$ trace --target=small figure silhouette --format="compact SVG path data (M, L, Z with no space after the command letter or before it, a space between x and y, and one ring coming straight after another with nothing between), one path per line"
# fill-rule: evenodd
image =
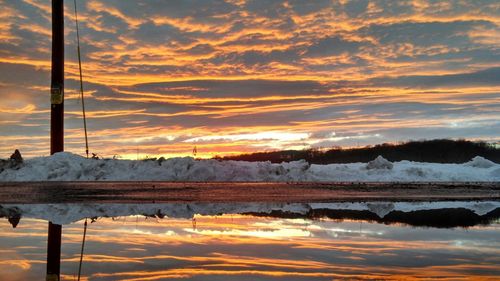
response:
M17 148L14 153L10 156L10 160L14 163L12 164L18 165L23 163L23 159L21 155L21 154Z

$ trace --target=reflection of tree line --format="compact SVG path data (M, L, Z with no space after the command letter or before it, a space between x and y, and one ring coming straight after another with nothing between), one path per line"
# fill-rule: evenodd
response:
M384 224L396 224L401 223L413 226L418 226L442 228L459 227L470 227L478 225L488 225L500 218L500 207L484 215L478 215L469 209L461 208L445 208L447 209L421 210L407 212L399 211L392 211L382 218L374 213L367 210L343 210L321 209L313 209L304 214L274 210L269 213L256 213L252 212L246 214L262 217L285 218L300 218L316 220L327 218L341 221L347 219L381 223Z

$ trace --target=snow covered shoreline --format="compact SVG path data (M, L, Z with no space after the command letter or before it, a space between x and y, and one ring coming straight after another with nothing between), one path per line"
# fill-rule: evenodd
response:
M97 159L88 159L65 151L48 157L42 157L25 160L22 164L0 167L0 181L130 181L222 181L235 182L239 181L264 182L376 182L500 182L500 165L478 156L465 164L444 164L403 161L392 163L381 157L367 163L316 165L301 161L277 164L265 162L221 161L212 159L208 160L196 160L190 157L180 158L173 158L160 161Z

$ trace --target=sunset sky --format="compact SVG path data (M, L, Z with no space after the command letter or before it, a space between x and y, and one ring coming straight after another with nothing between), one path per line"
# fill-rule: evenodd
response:
M308 147L357 146L414 139L453 138L480 139L490 141L500 141L500 3L496 1L304 1L238 0L216 1L168 1L78 0L83 68L89 135L90 151L106 157L117 155L125 158L192 155L193 146L197 147L199 157L281 149L300 149ZM16 147L27 157L49 155L51 25L50 0L0 0L0 158L8 157ZM80 154L85 152L78 88L78 73L73 1L66 0L65 150Z

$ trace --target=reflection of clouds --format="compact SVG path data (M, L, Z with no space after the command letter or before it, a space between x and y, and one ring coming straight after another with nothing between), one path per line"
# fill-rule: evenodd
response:
M161 139L134 143L134 138L153 138L158 132L180 140L210 138L205 146L198 147L198 157L210 157L216 154L231 154L267 149L301 148L311 146L362 145L419 138L457 137L495 139L498 123L498 25L498 3L485 1L441 2L415 1L378 2L362 1L275 1L271 3L255 1L188 1L165 3L158 1L94 1L78 2L81 20L82 50L91 145L94 151L107 156L117 155L134 158L140 145L140 155L189 155L195 143L166 142ZM16 147L29 156L48 154L48 105L46 95L50 70L50 4L37 0L3 2L0 14L0 94L8 98L0 109L0 155L7 155ZM76 96L78 71L75 48L75 32L72 23L72 3L66 3L67 58L66 67L67 148L75 152L83 152L80 109ZM238 135L251 135L257 133L276 133L272 142L265 138L227 142ZM338 132L338 138L315 138L326 130ZM474 118L466 129L452 126ZM305 139L291 140L287 134L308 135Z
M184 229L185 232L197 234L201 235L218 236L248 236L258 238L274 238L278 239L282 238L301 237L308 237L312 235L309 231L298 229L266 229L249 231L233 230L200 230Z
M497 240L499 228L495 224L484 227L477 226L469 229L449 229L415 228L395 225L391 226L353 221L334 221L327 219L316 221L300 219L277 219L239 215L203 216L197 214L195 230L190 219L145 219L140 216L113 218L101 218L88 226L83 268L84 277L93 280L155 280L180 278L202 280L225 279L264 279L272 280L282 278L289 280L374 279L431 278L444 275L456 279L493 277L499 275L500 246ZM45 250L46 221L27 219L22 220L17 229L12 229L5 219L0 221L0 270L3 280L15 280L16 276L25 276L25 280L33 280L44 273ZM69 280L78 266L83 226L83 221L63 226L62 274ZM331 237L332 231L338 237Z
M359 230L346 229L336 228L329 228L327 229L322 229L325 231L332 234L336 237L338 237L338 233L344 233L364 235L383 235L384 233L379 231L363 230L359 229Z

